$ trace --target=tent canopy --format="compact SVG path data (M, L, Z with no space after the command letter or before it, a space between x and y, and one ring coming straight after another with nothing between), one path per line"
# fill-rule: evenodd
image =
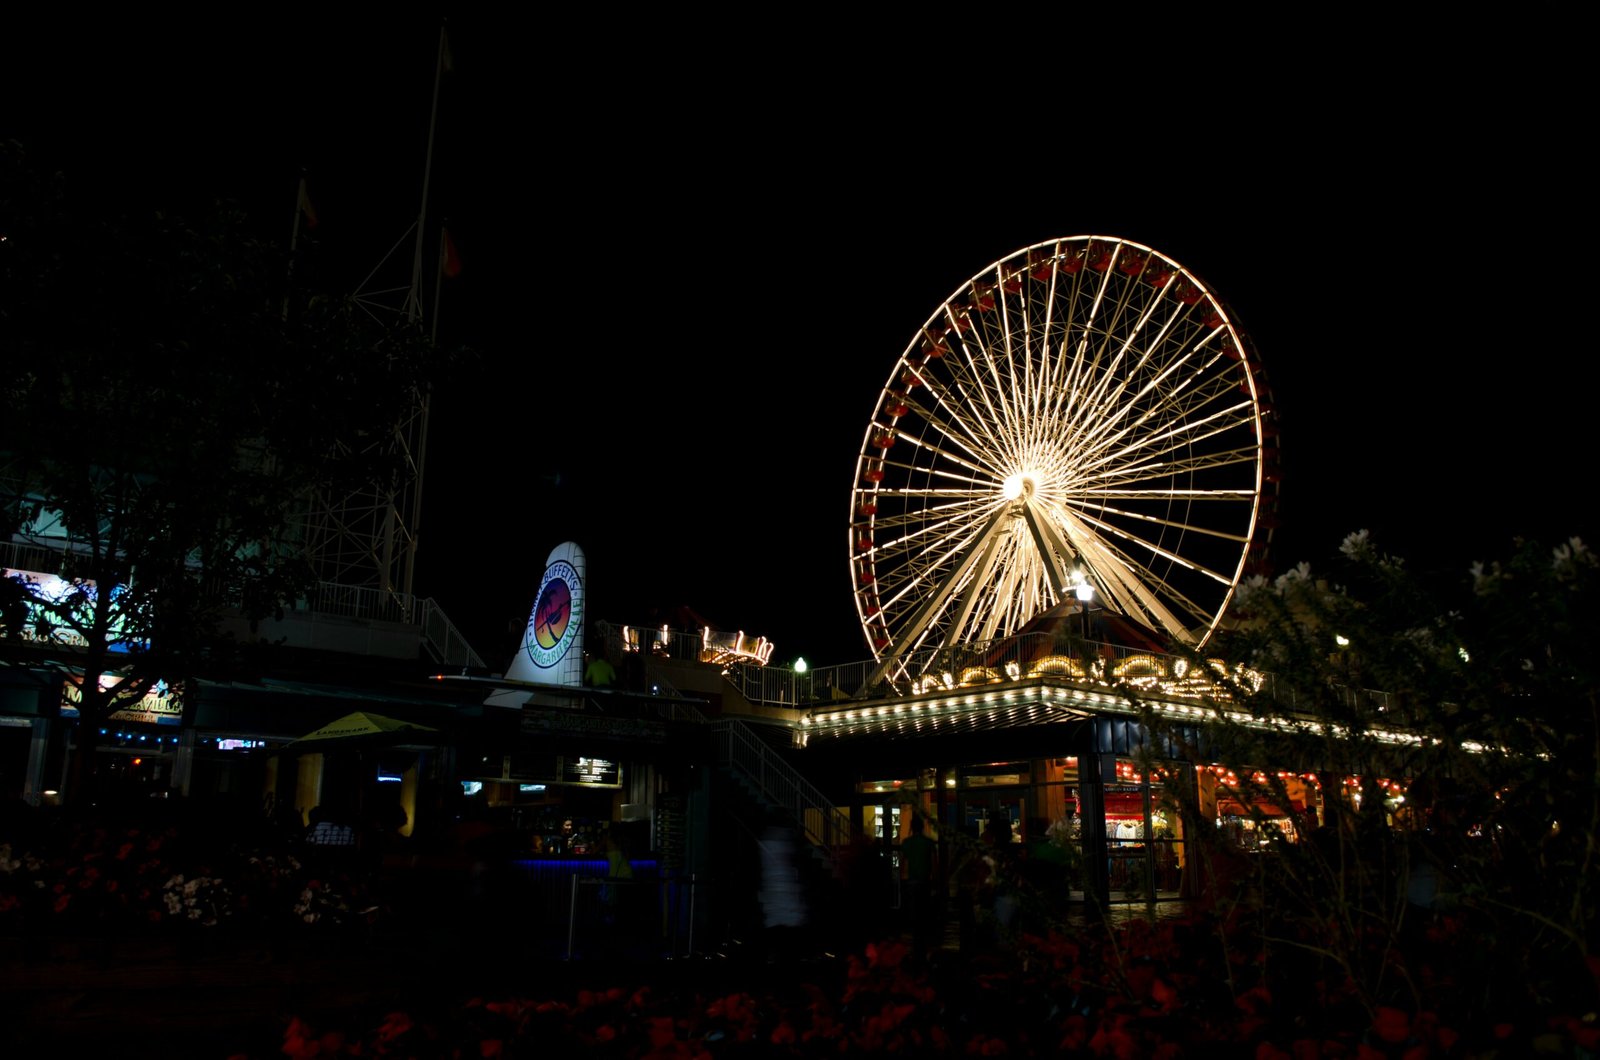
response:
M364 738L376 740L387 737L403 737L411 734L430 733L438 731L432 727L364 711L358 711L332 721L295 741L297 745L318 742L329 742L353 740Z

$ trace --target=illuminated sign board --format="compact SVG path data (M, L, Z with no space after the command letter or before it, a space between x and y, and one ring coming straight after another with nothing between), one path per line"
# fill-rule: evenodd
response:
M587 786L610 787L620 787L620 765L613 761L597 758L575 757L564 757L562 761L562 783Z
M503 771L497 779L518 783L520 792L543 790L545 785L621 788L622 772L620 761L609 759L538 752L513 754L505 757Z
M27 624L15 633L23 640L87 648L87 642L76 627L90 626L98 589L95 583L87 580L67 580L56 575L0 567L0 576L19 582L29 595L42 602L28 605L29 614ZM133 643L123 638L124 618L114 601L125 591L122 586L112 588L113 612L107 647L114 652L127 653ZM69 608L71 617L62 617L55 608L46 608L43 603Z
M180 692L163 681L159 681L135 704L127 705L111 714L107 720L117 722L142 723L169 726L180 726L183 719L183 704ZM81 678L71 678L64 683L60 711L64 718L79 718L82 695ZM117 674L102 674L100 678L101 691L111 691L124 679Z
M550 552L522 638L522 645L507 667L505 678L511 681L579 688L583 685L586 557L582 549L574 542L563 542ZM530 700L530 694L512 688L494 693L484 702L496 706L522 706Z

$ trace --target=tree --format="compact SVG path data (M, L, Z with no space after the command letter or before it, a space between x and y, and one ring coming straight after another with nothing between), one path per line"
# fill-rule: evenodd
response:
M1236 625L1214 649L1223 665L1196 659L1214 678L1213 697L1224 706L1189 747L1193 757L1230 769L1241 802L1287 806L1289 778L1313 777L1320 785L1325 816L1302 818L1292 838L1257 813L1265 845L1241 860L1211 847L1205 859L1222 903L1226 946L1248 950L1251 975L1322 986L1371 1015L1386 1005L1470 1017L1587 1012L1594 1003L1600 864L1600 669L1592 648L1600 639L1600 560L1576 538L1554 549L1521 541L1509 561L1479 565L1444 584L1385 554L1363 532L1351 535L1325 572L1303 565L1272 582L1258 578L1241 592ZM1148 710L1146 723L1175 736L1179 730ZM1232 870L1232 887L1217 885Z
M312 579L299 548L304 514L318 499L394 477L387 448L366 443L394 430L394 417L441 359L418 330L381 327L349 300L315 291L281 248L254 237L248 217L230 204L218 203L196 222L161 212L119 214L75 201L63 177L38 171L18 144L0 150L0 349L4 349L4 416L0 426L0 494L6 529L52 563L59 580L11 585L1 628L13 660L38 667L74 648L59 679L77 687L81 720L73 777L84 778L99 724L167 681L171 686L219 661L228 644L218 633L218 620L230 609L259 620L305 592Z

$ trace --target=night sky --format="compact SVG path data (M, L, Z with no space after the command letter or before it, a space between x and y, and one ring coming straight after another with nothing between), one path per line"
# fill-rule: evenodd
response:
M431 429L418 592L437 598L493 666L503 665L551 547L570 538L587 549L593 616L650 623L682 604L717 626L771 637L780 661L843 662L867 656L851 600L846 528L855 458L882 385L923 319L965 279L1020 247L1059 236L1102 233L1148 243L1204 277L1253 337L1280 408L1285 479L1272 556L1278 568L1325 558L1358 527L1419 568L1453 570L1508 552L1513 536L1598 538L1592 507L1595 360L1591 184L1571 133L1585 98L1551 62L1536 83L1491 72L1474 49L1415 52L1392 40L1331 61L1203 58L1156 76L1134 61L963 68L911 44L780 50L771 39L733 59L710 45L654 48L649 31L605 44L478 16L451 21L454 70L444 84L430 218L448 219L464 265L439 307L442 338L475 349L479 362L440 385ZM302 168L321 220L316 237L356 284L417 215L438 25L269 23L104 35L44 49L10 68L0 135L16 137L81 180L182 209L212 197L235 198L286 239ZM1517 63L1535 63L1533 43L1503 42Z

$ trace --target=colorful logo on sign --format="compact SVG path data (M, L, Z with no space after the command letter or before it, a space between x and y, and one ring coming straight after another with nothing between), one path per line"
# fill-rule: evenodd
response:
M575 603L581 611L581 582L578 574L571 564L559 560L550 564L544 573L531 621L526 631L525 648L534 665L544 669L555 666L569 651L581 626L581 614L575 612Z

